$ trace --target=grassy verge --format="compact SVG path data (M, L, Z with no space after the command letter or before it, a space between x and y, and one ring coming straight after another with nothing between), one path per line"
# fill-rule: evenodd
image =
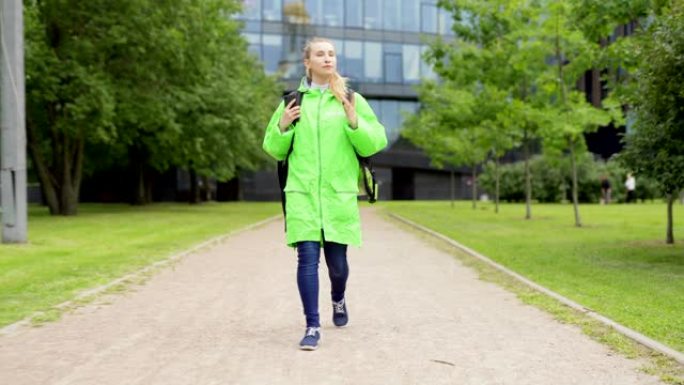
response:
M669 246L663 243L664 236L665 204L597 206L582 206L581 211L586 226L574 228L571 205L538 205L533 208L533 220L523 220L524 207L519 205L503 205L500 215L495 214L491 205L481 205L480 209L472 210L467 203L460 203L452 210L447 202L435 202L397 203L391 202L385 205L390 210L448 236L482 253L528 278L680 351L684 351L684 258L684 242ZM676 234L684 235L684 228L680 226L675 229Z
M472 210L467 203L458 203L453 211L445 202L391 202L383 204L386 209L433 229L473 248L535 281L637 330L635 323L630 324L623 319L635 320L646 329L671 322L670 326L651 336L681 350L682 340L675 340L682 329L671 330L681 326L681 309L684 291L682 284L683 246L663 247L653 237L658 232L651 228L664 207L660 205L651 205L624 207L584 207L582 213L593 223L586 229L575 229L572 225L572 212L569 206L536 206L533 213L541 217L530 221L521 220L525 207L517 205L506 205L499 215L494 214L491 206L485 205L482 209ZM524 302L546 310L563 322L578 325L588 335L629 357L647 358L648 362L644 370L672 384L684 384L684 368L674 361L647 349L594 320L535 291L474 258L427 236L437 246L449 251L466 264L479 272L482 279L494 282L517 294ZM668 305L662 307L658 298L644 301L643 285L625 284L642 270L640 281L651 281L650 290L680 293L667 299ZM663 277L679 273L679 279L673 289ZM618 308L630 316L622 319L604 310ZM628 241L624 238L612 241L611 236L626 232L636 238ZM597 265L596 259L607 254L613 263ZM577 298L586 298L589 292L599 296L590 304ZM619 296L615 291L623 292L618 304L600 304ZM671 261L672 266L661 266L663 259ZM635 317L633 313L638 306L642 317ZM679 261L666 257L674 254L680 256ZM624 259L618 258L619 250L625 255ZM574 275L578 282L569 284ZM606 249L618 249L606 254ZM638 217L640 221L632 222L633 217ZM629 277L621 277L623 270ZM621 226L629 229L620 231Z
M29 208L29 243L25 245L0 245L0 327L26 317L38 311L46 311L58 304L73 298L82 290L101 285L188 248L210 238L242 228L279 213L279 203L234 203L220 204L212 203L195 206L184 204L158 204L142 207L134 207L126 205L81 205L77 217L51 217L46 208L35 206Z

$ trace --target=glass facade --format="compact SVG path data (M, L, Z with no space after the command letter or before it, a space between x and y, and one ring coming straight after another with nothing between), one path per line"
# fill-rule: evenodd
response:
M401 30L409 32L420 32L420 2L413 0L401 0Z
M261 0L261 6L262 12L261 19L267 21L278 21L282 20L282 0ZM259 0L252 0L255 2L259 2Z
M354 85L404 86L403 90L409 90L423 79L436 79L436 74L421 58L428 46L420 44L424 35L451 35L452 20L450 14L437 6L436 0L244 0L244 11L237 17L245 22L243 33L248 43L249 50L263 62L265 71L288 81L297 81L303 76L302 49L306 41L312 34L330 37L337 49L338 71L352 81ZM388 139L392 142L397 141L405 115L415 113L418 108L418 102L405 100L415 98L415 92L408 98L406 93L397 95L385 93L382 97L372 96L367 99L387 130ZM331 28L318 32L317 26ZM380 34L364 31L387 31ZM350 37L347 31L354 32L354 38Z
M272 34L262 34L262 59L264 63L266 72L273 73L277 71L283 56L283 36Z
M437 33L438 29L438 9L435 1L421 1L421 6L420 10L421 18L421 32L430 33Z
M351 28L364 28L363 17L363 0L344 0L345 8L345 21L344 26Z
M421 62L421 50L419 45L410 45L406 44L402 46L403 72L403 81L408 84L415 84L419 82L421 74L420 72Z
M376 114L380 122L384 125L388 139L390 145L396 141L399 137L402 126L407 116L417 112L419 106L418 102L408 101L402 101L379 99L367 99L371 107Z
M403 84L410 85L419 83L421 78L435 79L436 76L430 67L422 59L422 55L427 47L413 44L401 44L382 42L351 40L331 39L337 49L338 71L344 76L356 82ZM304 73L304 67L302 63L302 49L306 41L305 37L284 36L272 34L261 34L249 32L242 32L249 44L249 50L264 62L266 72L270 74L278 72L283 79L299 79Z
M247 20L280 21L293 21L287 17L294 15L305 16L300 22L312 25L394 31L436 33L447 35L451 34L451 18L447 12L438 8L436 0L243 0L244 10L240 18Z

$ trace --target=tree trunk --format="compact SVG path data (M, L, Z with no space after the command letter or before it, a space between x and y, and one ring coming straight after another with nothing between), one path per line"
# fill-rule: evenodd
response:
M500 158L495 155L495 213L499 213L500 180L499 167L499 159Z
M73 164L78 161L78 152L79 144L74 142L69 138L62 136L62 144L61 165L61 170L60 174L62 178L60 192L60 210L58 214L68 216L77 214L78 198L78 194L75 177L77 167Z
M676 196L675 193L668 193L667 218L667 223L666 244L674 244L673 225L673 204Z
M476 173L477 165L473 165L472 168L471 176L472 182L471 184L472 188L472 208L476 210L477 204L476 205L477 200L477 185L476 178L477 174Z
M453 166L451 167L450 176L450 192L451 208L455 208L455 178Z
M53 178L38 145L33 125L29 116L26 123L27 133L27 143L29 152L39 179L42 192L49 209L51 215L57 215L59 212L59 204L58 195Z
M575 219L575 227L582 227L579 211L578 202L578 184L577 169L575 155L575 142L571 139L569 143L572 173L572 197Z
M526 212L525 219L529 220L532 218L531 213L531 198L532 194L531 175L529 163L529 156L530 158L529 149L529 142L527 133L527 129L525 129L524 134L524 158L525 180L525 188Z
M143 205L146 203L144 167L143 161L139 157L135 156L133 160L133 164L135 179L135 188L133 197L132 202L133 205Z
M81 131L76 138L69 137L52 130L51 135L53 150L53 165L48 165L44 159L30 116L27 120L27 141L28 149L36 169L43 193L51 215L63 215L67 216L76 215L78 210L79 193L81 184L84 153L84 136Z
M147 156L144 149L137 147L131 147L129 151L131 162L132 173L135 179L132 201L130 202L134 205L145 205L151 203L151 186L147 163Z
M196 204L200 202L199 179L195 170L191 168L190 171L190 192L188 202L191 204Z
M202 191L203 193L202 200L208 202L212 200L211 191L210 180L208 176L204 176L202 177L203 187Z
M144 199L145 204L149 204L153 202L153 182L151 168L146 165L144 167L144 177L143 179L145 195L144 194Z

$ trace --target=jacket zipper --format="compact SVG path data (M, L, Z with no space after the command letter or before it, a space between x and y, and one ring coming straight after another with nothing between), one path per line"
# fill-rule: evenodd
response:
M323 99L324 95L322 91L321 93L318 105L317 125L318 141L318 146L319 168L319 187L318 191L319 199L319 205L320 225L322 231L323 229L323 219L322 204L323 206L322 197L322 166L321 143L320 118L321 118L321 106Z

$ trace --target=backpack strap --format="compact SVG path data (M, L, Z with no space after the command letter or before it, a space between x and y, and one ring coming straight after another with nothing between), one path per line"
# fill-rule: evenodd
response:
M288 104L294 99L295 101L294 106L299 106L301 105L302 97L303 93L301 91L295 90L284 95L283 98L284 105L286 108ZM292 123L292 125L296 125L299 121L299 118L296 118Z
M364 185L365 190L370 204L377 202L378 192L378 186L377 181L375 176L375 172L372 166L371 157L363 157L356 153L357 158L361 169ZM354 97L355 93L353 89L347 87L346 97L348 101L353 102Z
M294 135L293 135L290 147L284 160L277 162L277 171L281 194L281 200L283 215L285 218L286 214L286 196L284 189L287 183L287 180L289 168L289 157L293 151L294 143ZM295 102L294 106L301 105L301 102L303 93L297 90L288 93L283 96L283 101L286 107L294 98ZM299 117L292 122L292 125L296 125L299 121ZM285 232L286 230L286 220L285 222Z

